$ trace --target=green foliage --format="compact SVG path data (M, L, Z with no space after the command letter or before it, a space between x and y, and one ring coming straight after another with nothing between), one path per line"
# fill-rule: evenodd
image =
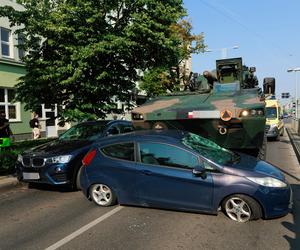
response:
M157 96L165 93L169 91L170 92L177 90L179 90L179 82L175 83L176 79L174 78L174 74L169 74L173 72L172 71L170 72L167 70L163 68L155 68L153 69L145 72L145 73L142 80L139 85L140 88L145 91L148 95L149 96Z
M187 66L185 64L190 57L193 53L197 53L204 52L205 47L204 42L204 37L202 33L197 35L192 33L192 25L190 21L186 19L182 19L177 23L171 24L171 29L174 35L179 42L178 50L178 54L176 59L173 64L169 67L149 69L145 74L140 83L140 88L146 92L148 96L156 96L168 92L178 91L180 89L180 85L186 87L190 79L190 71L187 70Z
M115 109L114 100L126 101L130 99L131 90L135 87L135 83L139 78L138 72L148 69L164 67L169 68L178 62L180 39L174 32L173 26L185 15L181 0L71 0L67 1L51 0L18 0L24 7L25 11L17 11L10 7L0 7L0 16L7 16L13 25L22 25L17 32L24 35L22 48L29 52L23 59L26 66L27 74L21 78L20 82L17 86L17 100L26 104L25 108L33 110L41 104L60 104L63 108L59 114L60 120L76 120L82 114L91 114L101 118Z
M13 143L11 147L7 148L0 148L0 175L14 174L15 170L15 163L17 159L18 154L22 153L23 152L28 149L32 148L50 141L54 139L40 139L38 140L30 140L17 142Z

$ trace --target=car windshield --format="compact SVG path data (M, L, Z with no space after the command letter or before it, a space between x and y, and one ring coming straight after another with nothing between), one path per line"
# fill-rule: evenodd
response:
M68 130L59 137L59 140L86 140L86 139L90 140L94 140L100 136L102 134L106 124L106 122L104 123L86 123L78 124Z
M277 111L276 107L266 107L266 118L271 119L276 119L277 117Z
M192 133L187 133L182 139L182 143L188 147L196 151L201 155L206 158L211 160L216 163L223 165L230 163L236 162L240 160L240 156L237 154L233 152L222 147L210 140L200 136Z

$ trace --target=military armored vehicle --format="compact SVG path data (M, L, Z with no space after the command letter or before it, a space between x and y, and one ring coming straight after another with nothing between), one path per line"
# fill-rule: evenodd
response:
M216 72L210 72L206 71L201 75L196 75L190 82L189 91L183 91L169 94L150 99L144 104L136 108L132 112L132 121L136 129L175 129L186 130L203 136L215 142L221 146L229 149L242 151L258 157L262 159L265 157L265 105L263 93L258 86L258 81L254 73L256 68L243 66L242 62L242 58L216 60Z

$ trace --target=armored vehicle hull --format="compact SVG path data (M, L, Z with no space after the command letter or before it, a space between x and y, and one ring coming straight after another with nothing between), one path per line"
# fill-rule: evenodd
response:
M177 129L186 130L201 135L214 141L221 146L230 149L247 149L255 154L263 144L265 123L264 109L265 103L259 97L257 93L259 89L247 89L236 93L217 95L209 94L201 94L170 96L159 97L149 101L142 106L135 109L132 116L134 125L136 129Z
M175 129L186 130L200 135L212 140L221 146L229 149L242 151L263 159L265 158L265 102L261 90L257 86L257 79L253 85L249 76L245 77L243 71L245 68L241 62L241 58L226 60L221 60L217 65L218 82L209 83L205 82L206 86L211 85L212 87L200 91L188 92L180 92L151 99L143 105L134 109L132 113L132 121L136 129Z

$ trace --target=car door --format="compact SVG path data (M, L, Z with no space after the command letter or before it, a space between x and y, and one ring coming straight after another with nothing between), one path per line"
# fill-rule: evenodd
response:
M192 169L199 164L199 157L191 152L176 146L162 143L138 142L139 158L138 165L139 173L136 186L138 191L138 197L144 205L154 205L179 209L193 209L197 210L210 211L212 207L213 185L212 175L208 172L205 178L193 176Z
M137 195L135 185L138 172L135 160L135 149L134 142L123 142L102 146L99 151L104 155L101 162L102 166L99 169L102 171L97 172L100 177L100 179L104 177L104 180L108 180L113 183L113 187L117 193L118 198L120 203L127 204L137 204ZM96 173L92 175L96 177Z

